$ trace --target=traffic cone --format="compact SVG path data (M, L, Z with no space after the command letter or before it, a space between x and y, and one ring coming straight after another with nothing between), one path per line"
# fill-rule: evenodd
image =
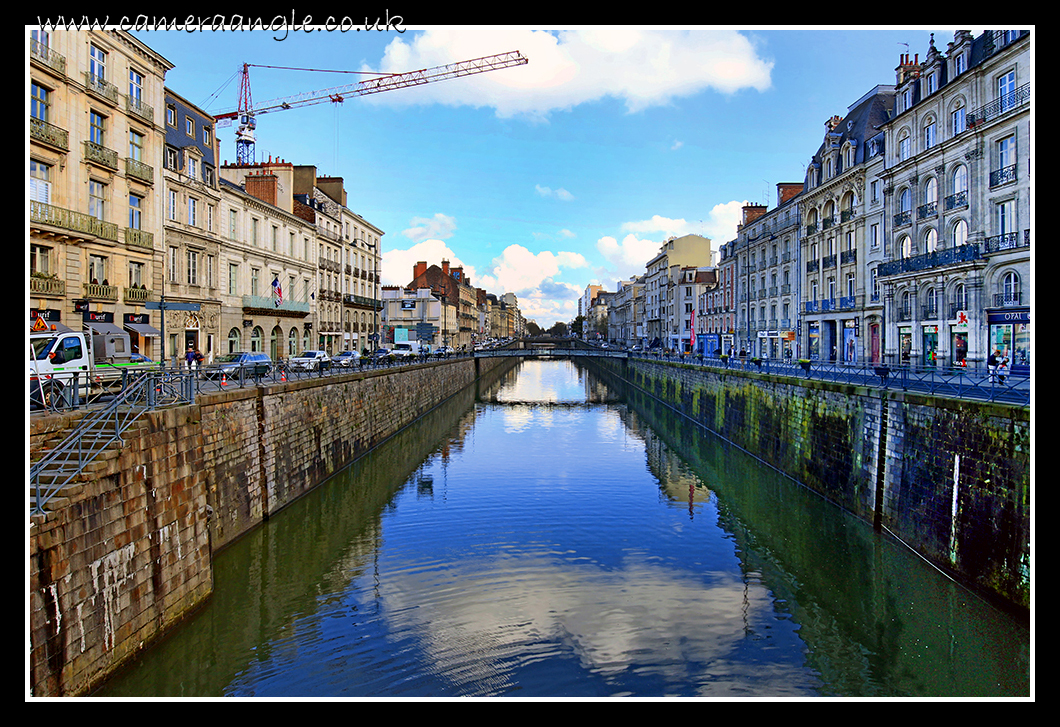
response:
M227 380L226 374L222 371L221 380L221 385L222 387L226 386Z
M285 382L287 381L286 376L286 370L282 368L281 373L281 382Z

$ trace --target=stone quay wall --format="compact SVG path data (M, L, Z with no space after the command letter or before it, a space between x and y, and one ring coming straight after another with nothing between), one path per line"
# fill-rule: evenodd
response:
M753 372L641 359L596 359L590 364L664 403L838 505L896 536L932 563L983 594L1020 612L1030 607L1031 450L1029 407L947 398Z
M88 468L80 484L50 504L47 517L32 516L29 531L30 693L37 697L86 695L206 602L213 590L212 556L390 436L477 380L515 365L515 359L456 359L199 395L195 404L147 413L125 433L123 445ZM30 457L55 443L80 415L35 418L30 425Z

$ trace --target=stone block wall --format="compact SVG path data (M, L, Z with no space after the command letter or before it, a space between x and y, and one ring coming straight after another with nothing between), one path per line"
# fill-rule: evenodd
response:
M510 359L483 360L461 359L201 395L194 405L147 413L124 436L124 445L87 472L83 482L50 505L47 517L33 517L29 533L30 690L33 696L84 695L204 603L213 590L212 555L326 479L330 475L483 376L493 375L516 362ZM31 455L53 445L81 415L35 419L30 432Z
M1025 407L928 396L730 369L634 359L630 360L595 360L589 365L636 387L853 513L894 534L927 559L997 601L1024 609L1030 605L1030 411Z

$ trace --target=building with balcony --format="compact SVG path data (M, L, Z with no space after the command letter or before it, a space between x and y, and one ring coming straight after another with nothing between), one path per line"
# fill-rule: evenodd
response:
M297 215L315 224L317 231L319 281L316 326L318 345L330 351L374 349L381 320L380 269L382 231L347 207L347 195L342 177L319 176L315 166L297 164L294 168L294 208Z
M30 199L29 272L30 316L67 329L129 330L136 350L155 359L161 354L160 319L146 304L157 301L162 289L163 185L160 174L165 134L161 110L164 104L164 77L173 64L128 33L117 30L65 31L32 29L30 43L29 195Z
M888 166L882 174L889 227L885 235L884 261L876 268L885 303L885 360L902 363L955 366L982 365L991 350L999 350L1017 370L1030 366L1030 31L987 31L974 39L968 31L958 31L943 54L931 43L923 62L903 55L897 71L895 115L885 125Z
M844 117L834 116L825 123L825 138L808 165L804 189L798 203L803 224L800 241L802 263L798 271L802 289L803 358L849 363L865 360L879 360L882 331L882 310L873 292L873 281L866 262L879 260L883 197L876 174L882 169L884 135L878 128L893 116L895 87L878 85L849 107Z
M269 161L261 164L221 167L219 188L221 192L220 221L222 239L220 267L221 333L221 352L263 351L275 360L296 355L300 350L316 348L319 342L314 333L315 302L319 292L319 255L316 224L294 214L293 167L290 163Z
M802 183L778 183L777 188L777 206L772 209L763 204L745 204L736 239L723 246L715 298L722 307L709 314L723 324L714 349L714 339L707 343L708 353L719 348L727 354L730 346L734 352L745 351L748 355L766 358L791 358L798 355L797 334L798 329L800 212Z
M163 202L162 279L158 293L165 303L198 306L198 311L179 307L161 311L164 346L160 356L173 363L189 346L200 350L209 362L221 351L220 290L221 236L218 227L220 223L221 195L217 173L218 150L214 118L167 87L165 91L164 117L165 137L161 169Z

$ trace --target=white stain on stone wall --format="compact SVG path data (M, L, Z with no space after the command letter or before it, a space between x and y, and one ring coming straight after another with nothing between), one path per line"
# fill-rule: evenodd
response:
M95 588L94 603L98 595L104 618L103 633L104 649L113 648L115 641L115 631L121 604L121 594L127 592L123 585L130 577L130 565L135 554L134 542L113 551L90 564L91 580Z

